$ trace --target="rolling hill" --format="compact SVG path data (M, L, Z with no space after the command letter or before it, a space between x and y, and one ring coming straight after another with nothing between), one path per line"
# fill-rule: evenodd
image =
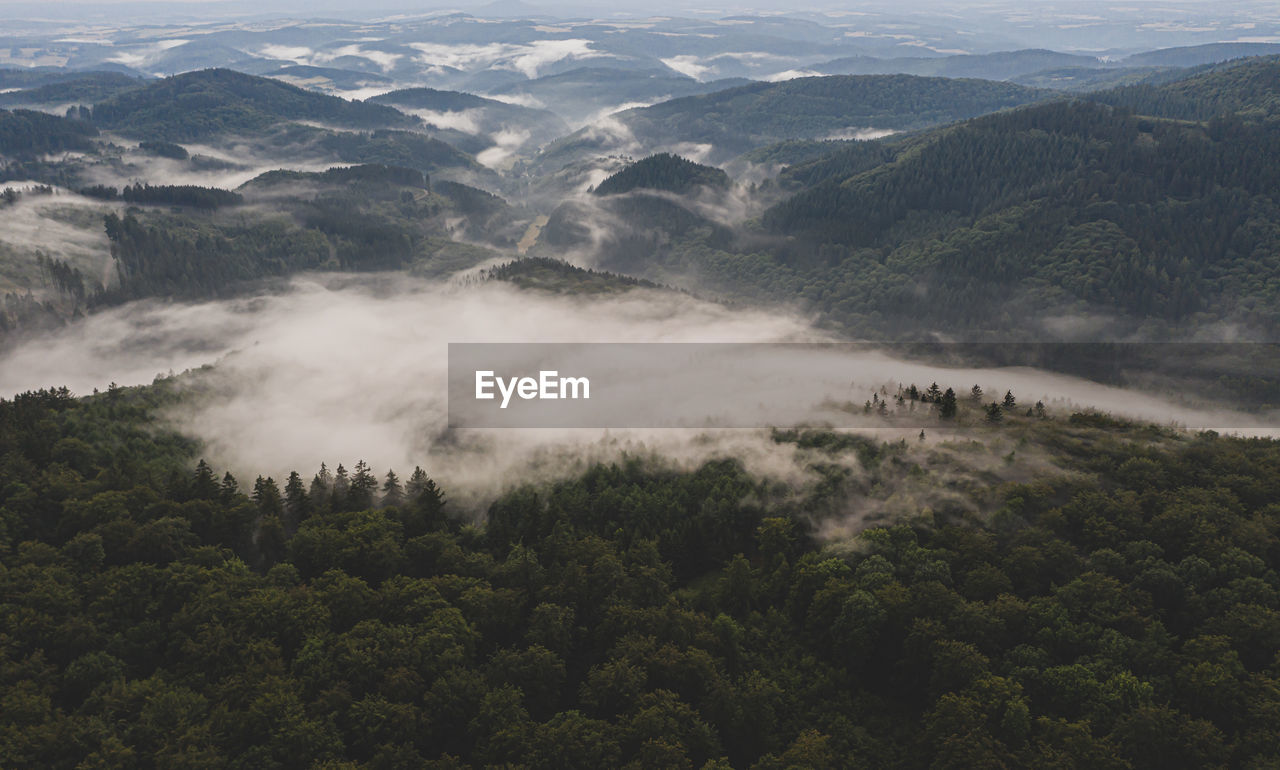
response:
M547 148L545 163L561 162L592 154L620 154L641 155L666 149L717 164L760 146L790 139L852 138L861 135L918 129L984 114L1050 97L1050 93L1012 84L989 81L918 77L907 75L805 77L777 83L755 83L704 95L686 97L615 114L611 125L587 127Z
M417 121L389 107L347 100L306 90L275 80L222 69L212 69L186 73L153 82L141 88L116 95L94 105L92 121L99 126L130 135L174 141L187 141L219 135L263 130L275 124L291 121L315 121L345 128L365 128L412 127Z
M1207 126L1132 116L1127 110L1085 102L1042 105L980 118L893 145L881 156L832 155L788 172L814 185L768 211L762 220L767 232L787 238L768 280L821 300L825 308L846 320L876 316L925 319L934 327L1047 332L1047 316L1111 318L1109 331L1144 329L1150 335L1215 318L1258 331L1280 329L1280 210L1274 192L1280 185L1280 133L1274 124L1251 124L1229 119Z
M660 190L684 195L701 186L717 188L726 188L732 183L727 174L720 169L695 163L684 158L666 153L661 153L643 159L613 174L598 185L594 191L595 195L615 195L638 189Z
M1184 78L1158 85L1147 83L1091 94L1090 99L1126 108L1141 114L1174 119L1204 121L1226 114L1235 114L1245 118L1272 120L1280 113L1280 55L1247 59L1207 67Z

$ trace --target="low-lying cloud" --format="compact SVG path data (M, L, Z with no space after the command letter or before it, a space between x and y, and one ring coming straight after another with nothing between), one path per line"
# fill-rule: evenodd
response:
M809 474L807 461L771 441L766 431L601 430L456 431L446 425L447 344L451 342L711 342L816 341L824 338L801 317L757 310L732 309L672 292L647 289L602 296L568 296L522 291L502 282L440 283L387 273L372 276L317 275L295 278L282 289L247 298L194 304L145 300L102 312L57 333L25 342L0 358L0 392L10 394L35 387L65 385L82 394L111 383L132 384L212 363L214 368L190 375L201 387L165 418L175 427L203 439L209 460L240 473L313 472L320 464L368 460L376 469L404 472L421 463L460 500L478 506L502 489L520 481L574 473L590 462L615 458L622 452L652 452L687 463L725 454L740 457L752 471L797 479ZM1011 389L1024 401L1084 404L1161 423L1215 424L1216 415L1179 409L1150 396L1029 369L958 369L898 361L881 354L842 357L835 351L791 355L786 391L778 392L776 372L761 378L759 394L747 378L745 398L829 408L833 402L860 403L874 388L902 383L980 384L992 394Z

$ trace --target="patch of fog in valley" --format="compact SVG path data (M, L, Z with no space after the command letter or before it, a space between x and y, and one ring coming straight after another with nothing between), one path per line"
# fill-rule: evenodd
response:
M80 395L108 385L148 383L158 375L214 365L178 378L179 387L196 386L162 418L172 427L202 439L208 459L239 474L285 474L293 468L308 476L323 462L351 464L362 458L382 472L391 467L402 475L419 464L446 486L462 510L477 512L500 491L522 481L563 477L625 453L661 456L665 462L689 466L714 457L737 456L749 471L799 486L813 479L813 454L772 440L767 430L599 429L459 430L447 427L446 392L448 342L707 342L824 341L804 318L782 313L728 308L673 292L641 289L620 294L573 296L523 291L501 282L437 282L388 273L373 275L307 275L294 278L281 289L239 299L199 303L142 301L103 311L54 333L23 341L0 358L0 392L7 394L61 383ZM1032 369L958 369L895 360L881 353L852 354L820 348L787 355L785 390L768 366L742 376L742 391L716 400L718 408L732 408L731 398L749 405L786 403L788 416L809 404L816 419L835 402L858 404L875 389L900 383L982 384L991 394L1011 389L1026 403L1042 398L1059 409L1082 404L1159 423L1229 424L1223 414L1182 409L1149 396ZM1046 460L1023 449L1016 464L996 461L1012 448L995 445L979 451L914 440L916 430L872 428L875 436L910 437L911 452L954 473L1016 479L1043 470ZM927 492L905 476L889 497L908 507ZM884 497L862 501L859 515L894 508ZM654 387L648 407L659 411L668 395ZM832 523L833 536L848 529Z

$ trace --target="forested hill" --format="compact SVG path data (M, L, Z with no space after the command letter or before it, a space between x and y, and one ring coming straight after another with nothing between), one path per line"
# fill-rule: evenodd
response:
M1280 120L1280 55L1243 60L1210 67L1205 71L1190 77L1161 85L1135 85L1093 94L1089 98L1105 103L1130 109L1138 114L1185 120L1207 121L1217 116L1232 114L1251 120Z
M596 195L609 195L622 193L637 189L651 189L683 194L702 186L725 189L731 184L728 175L720 169L695 163L682 157L666 153L659 153L632 164L602 181L595 191Z
M284 121L309 120L350 128L411 127L417 120L387 106L351 101L303 89L268 78L257 77L224 69L208 69L179 75L153 82L142 88L118 94L95 105L92 112L95 124L131 135L175 141L186 141L227 133L258 131Z
M371 97L365 101L377 104L441 111L459 111L484 107L505 107L517 112L541 112L464 92L441 90L423 87L397 90Z
M777 83L756 83L710 94L686 97L623 113L619 118L634 130L648 134L663 131L686 141L735 144L745 150L744 141L757 145L759 138L808 138L848 128L913 129L963 119L1045 98L1047 93L1012 84L991 81L894 75L803 77Z
M20 109L10 111L0 109L0 157L22 159L71 150L82 151L90 149L93 145L92 139L99 133L90 124L40 112Z
M1093 310L1174 325L1192 318L1232 318L1259 329L1280 330L1280 206L1274 196L1280 185L1280 126L1222 118L1206 126L1136 117L1126 111L1087 102L1042 105L980 118L890 148L891 162L871 154L850 165L851 176L832 176L766 212L766 227L799 241L786 270L799 273L797 290L861 313L898 313L983 327L1025 328L1044 309ZM802 254L824 244L820 264L803 264ZM817 161L809 174L820 179L824 161Z
M1078 767L1102 770L1263 767L1280 753L1275 714L1280 710L1280 443L1179 434L1090 415L1010 416L996 426L922 448L855 435L808 432L774 435L778 454L806 452L824 480L803 490L762 481L728 458L683 471L638 459L587 468L580 476L503 495L478 527L425 472L341 462L272 478L264 468L237 477L198 460L199 445L161 428L155 415L196 397L177 380L142 388L114 388L84 401L56 389L0 401L0 678L0 758L7 767L522 767L563 770L634 767L726 769ZM874 511L865 495L905 475L929 503L911 519L866 522L866 532L828 548L813 536L815 522ZM1038 451L1071 473L1038 472L1035 482L992 484L998 468ZM984 469L974 492L990 510L975 510L956 499L956 473L967 464Z
M53 82L0 94L0 104L13 105L42 105L91 104L121 92L138 88L145 84L146 80L115 72L87 72Z
M613 116L627 128L627 141L618 148L634 154L636 143L644 153L683 143L707 144L712 162L721 162L756 148L784 140L853 135L865 130L897 131L929 127L1053 97L1052 93L1009 83L901 75L803 77L778 83L759 82L702 95L689 96L619 113ZM588 127L547 148L547 158L573 158L575 152L606 154L614 149L601 140L602 131Z

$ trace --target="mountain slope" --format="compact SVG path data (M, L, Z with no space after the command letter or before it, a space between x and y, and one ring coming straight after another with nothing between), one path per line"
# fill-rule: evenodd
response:
M906 75L805 77L777 83L756 83L703 95L686 97L613 115L615 125L587 127L550 147L547 155L565 159L591 153L640 155L664 149L691 155L690 145L700 150L699 160L721 162L755 148L783 140L838 137L849 134L917 129L971 117L1049 97L1048 92L992 81L927 78Z
M827 244L827 264L792 267L809 275L802 283L838 286L830 301L864 312L876 308L981 326L1018 325L1017 316L1052 307L1178 324L1197 316L1232 318L1261 329L1280 329L1280 204L1273 196L1280 183L1280 132L1273 127L1232 124L1216 129L1135 118L1121 111L1088 103L1059 103L980 118L900 146L893 161L823 181L770 210L763 219L768 230L812 246ZM1018 313L1009 309L1018 300L1026 304Z
M1030 49L979 55L957 55L941 57L908 57L888 59L860 56L841 58L817 65L811 69L826 74L861 75L886 74L906 74L955 78L978 78L992 80L1005 80L1041 70L1059 68L1100 68L1104 65L1097 57L1063 53L1041 49Z
M119 93L141 87L146 82L122 73L110 72L88 72L76 77L43 84L33 87L0 94L0 105L60 105L72 103L91 104Z
M153 82L143 88L116 95L93 106L93 121L100 126L133 135L177 141L191 140L221 134L262 130L276 123L300 120L317 121L348 128L410 127L416 123L414 119L386 106L349 101L332 96L312 92L274 80L222 69L211 69L183 74Z
M595 190L595 195L615 195L638 189L650 189L682 194L687 193L700 186L727 188L731 181L725 172L717 168L701 165L675 155L664 153L647 157L606 178Z
M1092 94L1089 98L1108 104L1125 107L1141 114L1184 120L1206 121L1225 114L1236 114L1246 119L1273 119L1280 114L1280 56L1269 56L1243 60L1210 67L1198 74L1161 85L1143 84Z

